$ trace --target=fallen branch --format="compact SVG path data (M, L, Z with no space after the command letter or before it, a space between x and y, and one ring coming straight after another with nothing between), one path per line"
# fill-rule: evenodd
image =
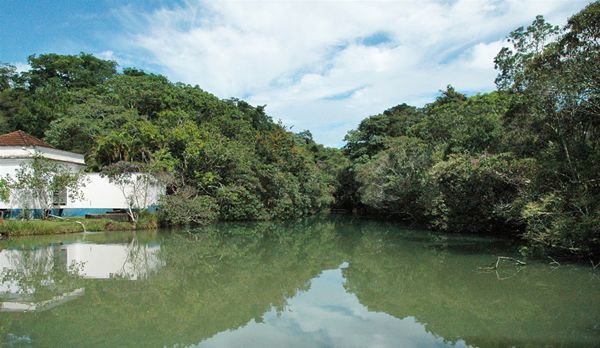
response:
M502 256L498 256L496 262L492 263L490 266L486 267L479 267L480 270L495 270L499 269L500 263L502 261L513 261L515 265L516 266L521 267L519 266L524 266L527 264L526 263L522 261L515 258Z
M550 256L547 257L551 260L550 265L553 265L557 267L560 267L561 265L560 263Z
M86 233L87 233L86 227L85 226L82 222L78 221L74 221L77 223L81 225L83 229L83 232Z
M82 226L83 230L84 233L88 233L87 232L85 225L81 222L76 220L73 222L80 224ZM52 214L48 214L48 216L62 220L68 220L63 217L57 216Z

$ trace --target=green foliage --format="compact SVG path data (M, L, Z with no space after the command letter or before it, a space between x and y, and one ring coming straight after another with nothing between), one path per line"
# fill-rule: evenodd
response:
M51 122L48 129L45 132L45 140L58 148L65 149L79 153L89 153L94 147L96 141L102 136L125 125L128 121L137 119L139 117L136 109L128 109L119 105L114 105L106 102L106 98L95 95L90 92L85 92L78 96L78 102L68 106L61 117Z
M431 149L427 144L417 138L399 137L392 140L388 149L379 153L370 161L362 165L358 165L356 176L357 180L360 185L358 192L362 203L387 215L419 221L423 216L423 208L419 201L425 189L424 182L424 176L431 164Z
M87 219L83 221L80 219L70 218L58 220L49 219L45 220L5 220L0 226L0 233L10 236L47 235L74 233L79 233L83 232L83 227L77 221L83 222L87 231L128 231L136 229L139 230L148 230L157 228L157 222L155 217L148 216L140 220L136 226L129 222L117 221L106 219Z
M267 213L263 203L258 196L243 186L223 186L216 191L216 196L220 209L220 217L224 220L261 220L267 218Z
M7 201L9 200L10 192L8 182L4 179L0 179L0 201Z
M18 200L23 207L32 207L39 205L44 211L44 218L46 218L54 205L55 194L65 190L69 198L73 200L81 198L83 194L82 188L85 184L85 180L80 171L72 169L62 163L44 158L40 156L35 156L31 161L25 162L18 168L13 176L8 176L4 179L11 193L11 199Z
M169 195L191 187L194 192L187 208L179 207L173 210L200 209L207 202L216 201L220 219L272 219L302 216L327 208L333 199L341 164L346 163L340 152L315 144L311 136L301 138L273 121L265 112L265 106L253 106L239 99L222 100L198 88L180 83L171 83L166 77L128 68L118 73L114 62L102 60L83 53L79 55L44 54L30 57L31 70L17 73L14 67L7 65L0 67L0 118L2 131L21 129L45 140L58 148L85 154L89 170L110 172L114 182L122 182L131 173L125 166L152 172L155 178L165 185ZM181 201L178 196L163 200L176 205ZM206 213L209 218L213 207L208 203ZM183 221L178 216L166 220ZM132 205L131 212L134 216L137 210Z
M31 88L36 88L46 85L55 81L64 87L77 88L91 87L100 84L116 74L116 62L99 59L90 54L81 53L78 55L43 54L39 56L33 55L29 56L28 61L31 68L24 74Z
M528 203L522 211L522 217L526 222L527 227L524 236L536 250L542 252L551 252L564 255L574 254L583 255L597 255L600 250L600 237L598 233L600 229L600 209L590 210L586 208L587 202L577 202L570 199L568 194L558 192L545 195L533 202Z
M368 212L425 223L436 229L477 233L493 232L521 237L530 243L531 250L581 257L592 255L600 250L600 84L598 77L600 70L600 1L595 1L570 19L565 27L559 28L548 23L539 15L530 26L515 29L508 37L508 47L503 48L495 58L498 91L467 97L450 86L433 102L421 108L412 108L404 105L363 120L357 129L348 133L344 152L352 162L344 169L338 186L352 207L366 206Z
M454 153L480 153L500 150L502 142L502 117L509 107L510 97L506 94L496 92L482 95L477 95L469 98L456 96L449 99L446 94L458 94L452 90L452 92L445 91L435 102L428 105L424 108L425 117L418 123L410 128L409 134L419 138L430 144L439 146L443 151L444 156Z
M214 220L218 217L218 206L216 200L212 197L204 195L193 197L179 193L180 194L167 195L163 196L159 203L161 207L158 218L162 225L192 225L205 224Z
M401 104L389 109L378 115L372 116L362 121L357 130L353 130L348 133L345 138L346 143L344 150L350 159L356 159L364 155L371 156L386 148L386 138L406 135L409 128L415 124L422 118L422 111L406 104Z
M529 160L519 160L508 154L484 155L473 157L466 155L452 155L448 160L436 163L429 171L426 180L427 192L422 198L430 219L431 225L438 229L452 231L480 232L498 231L504 234L515 235L515 225L519 223L519 215L522 197L526 196L530 189L531 178L535 169L535 163Z

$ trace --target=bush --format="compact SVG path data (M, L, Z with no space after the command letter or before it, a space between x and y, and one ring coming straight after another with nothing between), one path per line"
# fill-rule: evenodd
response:
M530 160L515 159L509 154L483 155L477 157L471 157L467 155L453 155L448 160L440 162L433 166L428 173L426 181L426 192L422 199L433 227L443 230L459 232L475 232L508 230L510 234L515 234L519 230L514 228L521 223L520 212L531 183L532 172L535 168L534 162Z
M365 164L357 166L356 178L360 185L359 193L361 203L380 212L401 218L407 218L413 220L421 220L423 216L423 209L419 203L419 199L423 192L423 177L431 165L431 152L428 146L417 138L401 137L395 140L387 150L382 151Z
M263 203L260 201L259 197L244 187L235 185L222 187L217 190L217 200L220 211L219 211L221 219L226 220L263 220L267 218Z
M578 209L580 205L559 192L555 192L546 195L535 201L527 204L522 211L522 216L528 225L523 236L535 250L543 253L564 254L583 256L589 256L600 251L600 210L592 211L588 209Z
M215 199L209 196L202 195L191 198L183 195L173 194L175 195L165 195L160 200L159 220L162 225L178 225L205 224L214 220L218 217L218 206Z

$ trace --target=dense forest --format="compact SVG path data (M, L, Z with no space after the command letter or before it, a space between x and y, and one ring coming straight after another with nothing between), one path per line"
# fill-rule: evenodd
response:
M497 91L468 97L449 86L435 101L421 108L401 104L362 121L358 128L348 133L344 153L353 162L342 177L338 204L348 207L359 207L368 213L389 216L426 225L433 229L452 232L495 233L512 237L522 237L528 242L530 250L583 256L598 255L600 245L600 2L595 2L571 18L564 28L554 27L538 16L530 26L513 31L508 37L509 47L503 48L495 58Z
M253 106L239 99L222 100L196 86L170 82L167 78L128 67L119 72L116 62L99 59L90 54L68 55L46 54L29 56L29 70L22 72L7 64L0 66L0 133L21 129L59 148L85 154L90 171L141 170L154 173L166 185L168 194L162 198L161 219L166 224L198 223L213 220L261 220L291 218L308 215L329 207L342 208L365 214L383 216L450 232L494 233L528 241L528 251L586 257L600 251L600 2L596 1L571 18L562 29L537 17L530 26L513 31L508 38L509 47L503 48L495 58L497 91L467 97L449 85L435 101L422 107L401 104L362 121L357 129L348 132L343 149L327 148L314 142L309 131L294 133L265 114L265 106Z
M118 73L116 63L82 53L78 55L43 54L29 57L30 70L19 73L9 64L0 68L0 132L4 133L19 129L40 138L60 149L85 154L89 170L111 173L118 171L144 171L153 173L166 185L168 193L162 200L161 219L168 224L200 223L217 218L228 220L281 219L311 214L331 205L336 187L332 167L338 165L342 152L315 144L309 132L294 134L265 114L263 106L254 107L238 99L222 100L196 87L168 81L165 77L127 68Z

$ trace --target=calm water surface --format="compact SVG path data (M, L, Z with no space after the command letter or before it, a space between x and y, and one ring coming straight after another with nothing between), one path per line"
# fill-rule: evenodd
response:
M521 269L505 262L498 271L480 270L496 261L496 255L515 256L516 246L500 240L460 236L439 236L423 231L408 230L394 224L352 219L348 217L329 217L286 223L223 223L197 229L146 233L103 233L14 239L0 243L0 346L25 347L137 346L142 347L538 347L598 347L600 343L600 276L588 267L564 264L553 268L545 261L531 262Z

